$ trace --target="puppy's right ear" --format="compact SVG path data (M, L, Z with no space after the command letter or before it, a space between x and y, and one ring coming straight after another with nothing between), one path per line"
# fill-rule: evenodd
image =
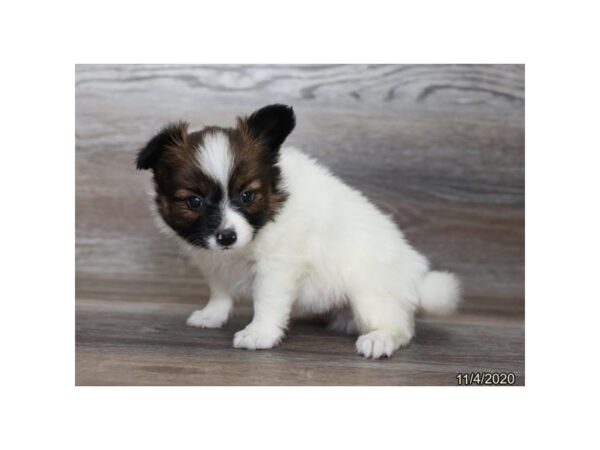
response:
M156 135L147 143L145 147L138 151L136 162L137 170L143 170L154 169L164 151L169 148L174 149L180 148L186 144L187 140L187 135L188 123L182 121L169 124L162 128L160 132Z

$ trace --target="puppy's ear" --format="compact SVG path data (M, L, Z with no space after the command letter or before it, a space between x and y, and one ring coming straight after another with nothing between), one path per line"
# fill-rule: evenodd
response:
M188 123L181 121L180 122L168 124L162 128L160 132L156 135L147 143L145 147L139 150L136 159L136 165L138 170L154 169L164 151L169 148L176 149L186 145L187 139L187 134Z
M292 107L280 104L273 104L264 107L256 111L247 118L247 125L253 136L262 140L273 152L277 152L284 141L294 128L296 123L295 116Z

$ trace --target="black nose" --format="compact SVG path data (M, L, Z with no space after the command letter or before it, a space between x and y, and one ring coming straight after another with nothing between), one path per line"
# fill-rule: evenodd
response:
M236 242L237 236L235 231L231 229L228 229L217 232L216 237L217 242L222 246L229 246Z

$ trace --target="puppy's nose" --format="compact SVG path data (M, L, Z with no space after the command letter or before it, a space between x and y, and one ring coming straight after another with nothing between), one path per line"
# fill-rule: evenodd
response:
M229 246L236 242L237 237L236 232L232 229L226 229L218 232L217 231L216 237L216 241L222 246Z

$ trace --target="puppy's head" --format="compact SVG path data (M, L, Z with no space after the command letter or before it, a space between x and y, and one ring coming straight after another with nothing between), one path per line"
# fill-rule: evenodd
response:
M267 106L244 118L238 118L236 128L207 127L200 131L189 133L187 124L183 122L167 125L140 150L137 157L137 169L153 170L156 194L155 200L158 211L167 225L192 245L215 250L243 248L267 222L273 218L278 209L285 200L285 194L280 185L280 172L277 163L280 147L295 125L295 116L291 107L276 104Z

